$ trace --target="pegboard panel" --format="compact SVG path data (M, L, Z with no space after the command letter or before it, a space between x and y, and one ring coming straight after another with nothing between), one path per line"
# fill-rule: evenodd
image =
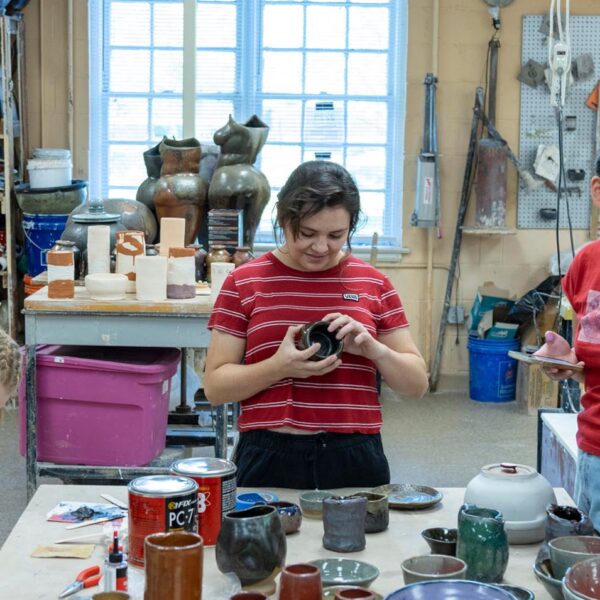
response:
M585 169L585 179L577 182L566 181L566 186L579 188L579 192L571 191L568 201L573 229L585 229L589 227L590 213L589 183L594 167L596 113L585 105L585 101L600 77L600 16L571 16L570 21L571 54L573 58L585 53L591 53L594 63L594 73L589 79L575 82L569 88L565 102L564 116L576 116L576 131L563 130L565 169ZM524 168L533 172L533 164L539 144L558 144L558 129L555 108L550 105L550 93L545 83L533 88L521 82L520 129L520 141L519 158ZM538 229L555 228L557 222L543 220L540 216L540 208L556 208L556 193L544 186L531 192L520 187L518 193L517 227L521 228ZM548 63L548 50L546 36L539 31L543 15L523 16L522 47L522 64L531 59L543 64ZM567 195L563 194L560 209L560 227L565 229L568 225L566 210Z

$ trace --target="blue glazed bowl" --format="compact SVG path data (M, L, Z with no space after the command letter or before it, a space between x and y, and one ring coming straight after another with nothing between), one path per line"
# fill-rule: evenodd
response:
M409 585L394 592L387 596L385 600L463 600L467 599L472 600L516 600L512 594L498 587L488 584L465 580L439 580L419 582Z
M236 511L244 510L259 505L265 505L278 500L278 496L272 493L264 492L245 492L237 495L236 504Z

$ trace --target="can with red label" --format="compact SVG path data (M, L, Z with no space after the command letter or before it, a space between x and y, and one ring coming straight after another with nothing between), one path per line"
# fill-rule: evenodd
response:
M196 533L197 529L198 497L198 484L193 480L186 477L167 475L153 475L136 478L128 484L129 498L129 561L136 566L144 566L144 541L146 536L153 533L185 530Z
M224 514L235 509L236 501L236 482L235 475L237 468L233 462L224 459L204 457L177 460L171 466L171 470L174 474L191 478L198 484L198 533L202 536L205 546L215 545Z

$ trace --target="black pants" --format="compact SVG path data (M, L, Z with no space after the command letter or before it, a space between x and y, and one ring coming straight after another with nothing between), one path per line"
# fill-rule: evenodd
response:
M253 430L241 434L233 459L237 467L237 486L242 487L277 487L299 489L320 489L350 487L373 487L388 483L390 479L389 465L384 453L380 434L360 434L322 433L305 435L278 433L266 430Z

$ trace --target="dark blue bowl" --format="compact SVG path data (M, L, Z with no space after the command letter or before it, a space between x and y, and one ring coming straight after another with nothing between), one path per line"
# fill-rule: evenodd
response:
M498 587L488 584L466 580L438 580L420 582L409 585L391 593L385 600L463 600L467 599L472 600L516 600L512 594Z

